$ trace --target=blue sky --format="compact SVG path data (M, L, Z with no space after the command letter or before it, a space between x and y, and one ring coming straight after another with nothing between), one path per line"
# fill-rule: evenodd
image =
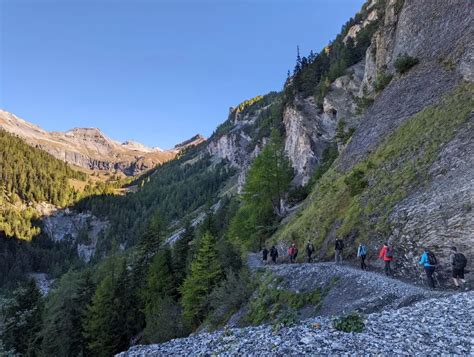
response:
M288 70L294 67L297 44L305 55L312 49L318 51L336 36L342 25L361 8L363 0L261 0L221 1L179 0L172 1L148 0L0 0L0 107L49 130L63 131L75 127L100 127L108 136L121 141L132 139L151 146L169 147L200 132L208 137L218 124L226 119L230 107L256 95L281 89Z

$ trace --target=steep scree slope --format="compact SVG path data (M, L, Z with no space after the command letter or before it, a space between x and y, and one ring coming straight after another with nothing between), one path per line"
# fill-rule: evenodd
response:
M286 355L347 353L374 354L423 354L429 349L430 353L439 354L465 354L473 351L473 338L471 326L474 322L469 310L473 308L474 297L472 293L451 294L430 291L373 273L365 272L346 266L323 263L321 264L304 264L267 266L276 276L283 277L290 285L290 289L298 293L316 289L329 283L333 285L319 310L320 316L306 319L286 327L281 325L278 329L268 325L242 328L226 328L213 333L200 333L187 338L174 340L161 344L145 346L136 346L117 356L161 356L178 354L231 356L242 355ZM356 309L364 313L365 327L363 333L346 333L333 328L334 316L344 314ZM335 278L339 278L336 283L330 283Z

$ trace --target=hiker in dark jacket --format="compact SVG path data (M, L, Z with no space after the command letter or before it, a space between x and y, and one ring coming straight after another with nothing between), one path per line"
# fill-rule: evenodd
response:
M269 252L267 248L265 246L262 251L262 259L265 264L267 261L267 257Z
M360 242L357 253L357 256L360 260L361 264L361 268L362 270L366 270L367 267L365 261L367 253L367 248L365 244Z
M312 256L315 250L313 245L309 240L306 246L307 260L308 263L311 263L312 261Z
M278 263L277 262L278 255L278 251L276 247L275 246L272 246L271 250L270 248L270 255L274 264Z
M342 262L342 253L344 248L344 244L342 240L340 239L336 239L335 244L335 262L337 263Z
M427 249L425 249L420 259L419 264L423 266L424 267L427 279L428 285L431 289L435 287L434 279L433 278L433 272L434 274L436 268L437 260L435 256L432 252Z
M465 286L466 282L464 278L465 268L467 264L467 260L464 254L458 252L456 247L453 246L451 249L450 259L452 267L452 275L454 283L457 288L461 288Z
M386 275L389 276L393 275L393 273L391 269L391 263L393 260L393 248L387 243L385 243L381 249L379 253L379 259L383 260L385 264L384 269Z

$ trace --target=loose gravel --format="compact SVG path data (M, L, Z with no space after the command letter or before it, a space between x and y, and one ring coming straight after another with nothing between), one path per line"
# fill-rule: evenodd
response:
M119 356L226 356L275 356L308 354L313 355L412 355L423 356L446 355L472 355L474 342L474 291L453 294L445 291L434 291L373 272L366 272L347 265L337 265L333 263L262 265L257 256L250 256L248 263L251 270L265 269L283 278L287 288L296 292L308 291L333 284L319 311L319 316L305 319L290 327L278 327L269 325L241 328L229 328L211 333L200 333L187 338L177 339L161 344L133 347ZM363 333L347 333L334 329L333 324L335 317L355 310L361 312L365 322Z
M361 333L345 333L334 329L332 325L333 318L319 317L306 320L293 327L283 328L278 331L267 325L237 329L230 329L212 333L201 334L186 338L173 340L163 344L133 347L119 356L203 356L278 356L289 355L293 356L305 354L316 355L403 355L431 356L440 355L472 355L474 342L474 292L466 292L443 297L425 300L406 307L369 314L365 318L365 330Z

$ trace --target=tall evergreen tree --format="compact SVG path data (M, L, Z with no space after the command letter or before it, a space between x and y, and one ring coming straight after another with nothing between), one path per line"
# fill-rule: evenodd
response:
M22 355L35 355L39 347L40 340L39 335L42 325L43 300L40 292L36 285L35 281L31 279L15 290L11 299L9 299L3 308L2 317L3 321L0 321L0 325L3 325L3 332L2 339L6 349L14 351Z
M101 356L110 356L125 349L128 345L128 339L126 325L126 318L124 308L131 302L120 299L121 295L120 289L124 287L119 285L119 280L123 275L123 266L121 271L114 266L111 272L101 281L96 290L84 319L85 338L89 341L88 347L92 355Z
M179 239L174 243L173 248L172 254L173 258L173 269L175 276L176 285L180 287L184 280L188 270L188 260L190 248L190 244L194 238L194 230L189 220L186 220L184 227L184 231L181 235Z
M177 287L172 268L172 262L170 249L166 247L156 254L149 268L147 279L147 284L143 294L145 302L145 316L146 326L144 332L145 340L150 343L162 342L182 335L183 331L180 306L177 301Z
M83 274L72 272L68 273L62 277L58 288L49 294L44 316L45 316L44 326L42 330L42 354L47 355L74 356L84 356L89 355L83 333L82 322L85 312L94 292L94 288L89 271L87 271Z
M250 249L256 249L273 230L278 217L284 215L283 200L288 191L293 172L288 159L284 153L282 140L280 135L277 130L273 129L270 141L262 150L260 154L254 160L247 174L246 182L241 196L243 203L232 220L229 229L229 236L234 243L240 246L245 250Z
M271 205L276 215L283 215L282 204L284 193L288 191L289 185L291 181L293 172L289 160L284 152L282 139L277 130L273 130L270 141L262 150L252 164L249 170L244 188L243 198L246 203L253 206L258 210L264 210Z
M192 262L190 274L187 276L181 289L182 295L183 315L192 328L196 328L202 321L209 309L208 302L208 297L215 285L219 282L223 275L219 261L215 238L210 233L206 233L201 239L200 246L196 257Z

